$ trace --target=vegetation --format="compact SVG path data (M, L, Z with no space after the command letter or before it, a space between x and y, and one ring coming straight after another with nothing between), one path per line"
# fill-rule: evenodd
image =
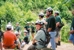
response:
M0 16L1 26L3 30L5 30L5 26L7 23L11 21L14 26L15 26L15 23L18 22L19 22L22 27L26 24L27 21L36 21L36 20L38 17L37 16L40 11L43 10L45 11L46 8L51 6L54 10L55 11L56 10L60 11L60 13L62 20L65 24L65 25L61 30L61 36L63 37L62 40L63 41L67 41L69 36L68 34L69 34L69 30L71 22L72 17L71 10L72 9L74 8L74 3L73 5L74 1L74 0L0 0ZM66 31L67 29L68 31Z

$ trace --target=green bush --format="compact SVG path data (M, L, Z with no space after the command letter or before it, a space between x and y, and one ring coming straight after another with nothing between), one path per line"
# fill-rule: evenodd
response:
M70 26L71 25L67 23L65 19L62 19L62 20L64 24L64 25L61 30L61 41L68 42L69 36Z
M61 31L61 40L65 42L68 42L69 37L69 33L70 29L69 25L65 25L65 27L64 25Z

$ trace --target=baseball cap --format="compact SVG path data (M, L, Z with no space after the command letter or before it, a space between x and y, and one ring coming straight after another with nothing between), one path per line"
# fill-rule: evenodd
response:
M24 30L24 33L28 33L28 31L26 30Z
M8 24L6 27L7 28L12 29L12 26Z
M54 12L59 14L59 11L56 11Z
M41 12L40 11L39 16L44 16L44 14L45 13Z
M38 24L40 25L44 25L44 23L40 21L36 21L35 25L39 25Z
M16 34L19 34L19 32L17 31L13 32Z
M48 11L52 11L54 10L50 7L49 7L45 10Z

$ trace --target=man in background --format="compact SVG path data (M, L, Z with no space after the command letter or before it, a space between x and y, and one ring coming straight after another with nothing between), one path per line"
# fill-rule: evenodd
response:
M27 22L26 26L24 27L28 32L29 35L30 31L30 22Z
M15 29L16 31L20 32L20 28L19 23L17 23Z
M59 15L59 11L55 11L55 14L54 14L56 21L56 45L60 45L60 29L62 28L59 28L61 24L61 17Z

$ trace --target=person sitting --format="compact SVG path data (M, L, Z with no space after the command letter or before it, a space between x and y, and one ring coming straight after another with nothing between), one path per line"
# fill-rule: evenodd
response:
M17 38L17 47L16 45L17 49L21 49L21 41L20 37L19 39L20 35L18 31L15 31L15 34Z
M24 36L25 36L22 42L21 47L24 47L24 45L29 43L28 35L28 31L26 30L24 30Z
M16 47L17 39L16 35L14 34L12 30L12 26L11 25L7 25L6 28L7 29L4 33L3 38L3 45L4 49L14 49Z
M37 32L32 42L32 45L27 49L30 50L34 50L38 49L38 50L46 47L43 45L44 44L40 42L43 42L39 39L42 39L44 42L46 38L45 35L45 34L43 30L41 30L42 28L43 23L41 22L36 22L36 25L35 23Z

